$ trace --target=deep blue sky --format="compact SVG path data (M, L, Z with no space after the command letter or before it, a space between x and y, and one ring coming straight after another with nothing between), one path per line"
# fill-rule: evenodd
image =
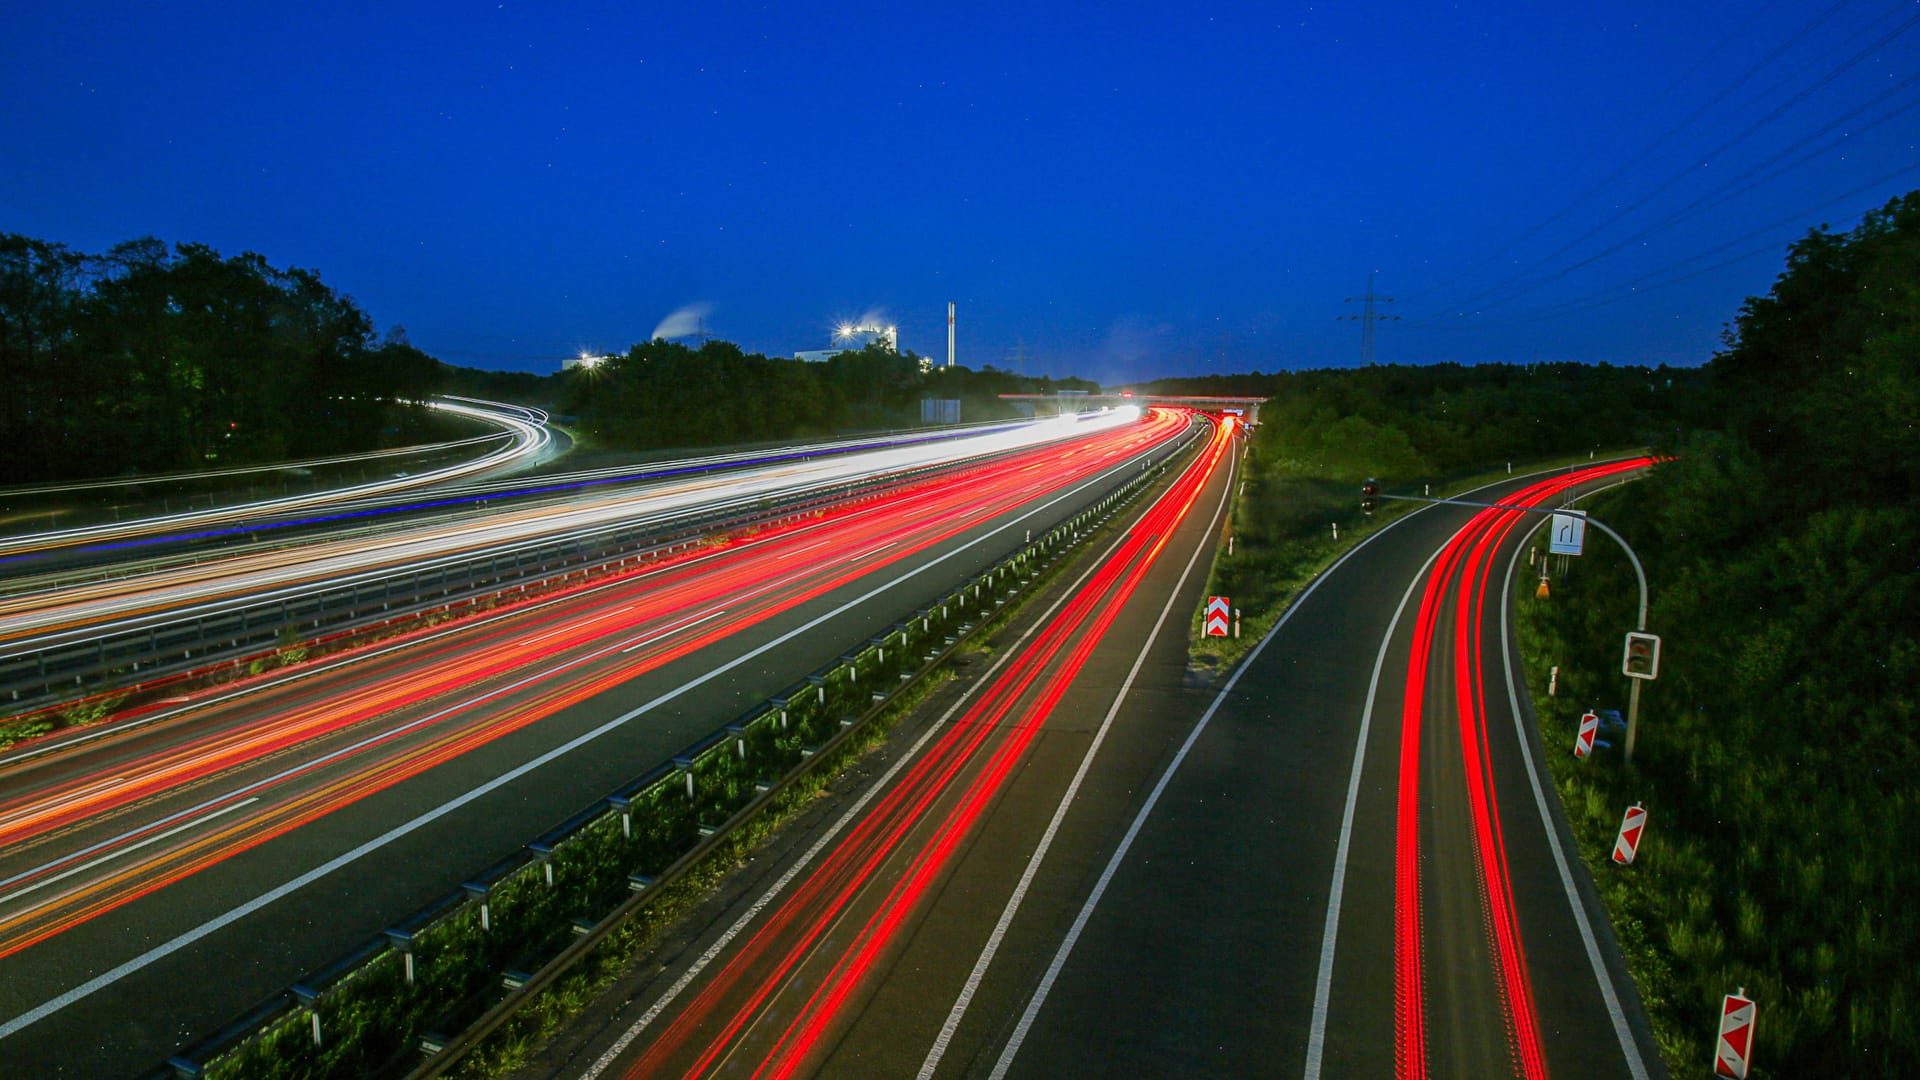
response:
M578 348L625 349L683 304L711 304L707 330L770 354L823 346L831 323L875 309L900 326L905 347L943 357L945 302L958 301L962 363L1006 365L1023 348L1028 370L1102 378L1355 364L1361 335L1350 314L1371 270L1405 321L1381 327L1378 360L1699 362L1744 297L1769 287L1788 241L1822 221L1839 225L1920 182L1920 4L1911 0L1429 4L1374 3L836 5L565 3L190 4L10 3L0 45L0 228L95 251L142 234L261 253L276 264L308 267L436 356L477 366L549 371ZM1687 280L1600 307L1612 287L1703 271ZM1686 209L1760 179L1725 202Z

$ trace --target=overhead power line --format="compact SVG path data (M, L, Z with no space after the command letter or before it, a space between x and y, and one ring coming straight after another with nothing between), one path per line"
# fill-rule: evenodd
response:
M1787 37L1769 54L1745 69L1685 118L1674 124L1602 178L1576 195L1559 209L1531 227L1515 239L1495 250L1436 287L1444 292L1558 222L1596 196L1610 190L1638 164L1709 112L1760 72L1769 68L1787 51L1797 45L1810 33L1827 22L1852 0L1838 0ZM1770 1L1741 21L1743 25L1726 36L1717 46L1701 53L1702 59L1725 53L1745 27L1761 19L1772 5ZM1655 98L1656 103L1673 93L1687 76L1681 75Z
M1754 166L1754 170L1708 191L1685 206L1586 257L1531 280L1507 294L1479 305L1474 314L1509 304L1602 259L1693 218L1815 160L1859 134L1874 129L1920 107L1920 97L1881 114L1835 139L1810 147L1801 142L1789 146ZM1838 129L1859 114L1899 92L1920 82L1920 73L1890 88L1807 136L1813 140ZM1418 322L1429 324L1447 316L1436 314Z
M1374 333L1376 323L1384 321L1399 321L1399 316L1377 312L1377 305L1394 303L1396 298L1377 296L1374 290L1375 272L1369 272L1367 292L1361 297L1346 297L1344 303L1352 303L1359 299L1363 304L1362 313L1338 316L1335 321L1359 321L1362 328L1362 365L1374 364Z
M1676 271L1761 236L1777 232L1785 227L1806 222L1810 216L1831 206L1849 201L1877 188L1881 188L1902 176L1920 171L1920 162L1915 162L1851 190L1690 256L1629 280L1539 311L1496 321L1446 324L1408 323L1414 329L1465 330L1494 329L1527 324L1563 317L1630 299L1695 278L1779 249L1780 240L1776 239L1702 268L1675 275ZM1877 204L1860 209L1856 217L1876 208Z
M1830 70L1813 84L1802 89L1749 125L1702 156L1707 161L1718 157L1857 65L1920 22L1920 13L1916 13ZM1673 174L1655 188L1541 259L1495 285L1448 306L1465 306L1484 300L1533 275L1606 229L1639 210L1648 203L1693 175L1695 167L1690 165Z

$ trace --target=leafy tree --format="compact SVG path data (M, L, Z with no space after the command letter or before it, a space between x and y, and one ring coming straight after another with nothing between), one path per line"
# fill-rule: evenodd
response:
M815 363L746 353L733 343L711 339L697 349L675 342L654 339L594 366L569 368L560 376L559 411L579 419L588 432L607 446L635 449L685 448L822 436L849 431L909 427L918 423L922 398L959 398L970 421L1018 415L998 394L1098 388L1079 380L1028 379L990 368L977 372L965 368L921 370L921 358L875 345Z
M422 435L427 420L416 404L434 389L439 366L399 337L376 345L368 316L309 270L274 268L256 253L227 258L205 245L135 240L95 257L18 235L0 234L0 368L6 403L0 410L0 475L14 483L129 472L187 470L218 462L261 462L365 448Z
M1593 511L1634 540L1654 589L1648 624L1665 638L1661 678L1647 690L1642 737L1632 768L1565 770L1561 790L1625 937L1663 1044L1676 1068L1707 1058L1718 995L1739 984L1764 1003L1756 1059L1767 1075L1910 1075L1920 1072L1920 1037L1910 1012L1920 990L1910 958L1920 952L1920 919L1909 902L1920 882L1902 827L1920 801L1920 738L1914 733L1920 670L1920 450L1914 425L1920 378L1920 192L1894 200L1846 234L1817 230L1791 247L1785 270L1767 296L1747 301L1712 364L1704 402L1717 427L1667 439L1674 454L1649 480L1602 499ZM1571 736L1572 708L1617 689L1619 637L1635 590L1624 564L1590 557L1544 601L1520 600L1537 664L1561 663L1563 698L1544 702L1549 741ZM1660 823L1644 865L1630 875L1607 873L1602 861L1621 804L1644 798Z

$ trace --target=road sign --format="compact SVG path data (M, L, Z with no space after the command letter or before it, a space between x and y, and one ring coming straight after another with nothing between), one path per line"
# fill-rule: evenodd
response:
M1628 677L1646 680L1656 679L1658 674L1661 640L1658 635L1641 632L1628 632L1625 637L1622 670Z
M1585 511L1569 510L1553 513L1552 518L1549 550L1551 554L1581 555L1583 551L1585 520Z
M1756 1007L1753 1001L1745 997L1743 987L1735 993L1724 997L1715 1057L1715 1076L1744 1080L1748 1075Z
M1618 865L1630 865L1637 855L1637 849L1642 837L1647 813L1639 802L1626 809L1611 860Z
M1229 630L1231 604L1229 597L1217 596L1210 596L1205 609L1204 632L1206 636L1228 636Z
M1599 720L1597 713L1590 711L1582 715L1573 750L1577 759L1584 759L1592 753Z

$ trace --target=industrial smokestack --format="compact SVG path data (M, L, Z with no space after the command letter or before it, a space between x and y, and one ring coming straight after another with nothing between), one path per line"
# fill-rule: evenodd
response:
M952 368L955 363L955 303L950 301L948 307L947 367Z

